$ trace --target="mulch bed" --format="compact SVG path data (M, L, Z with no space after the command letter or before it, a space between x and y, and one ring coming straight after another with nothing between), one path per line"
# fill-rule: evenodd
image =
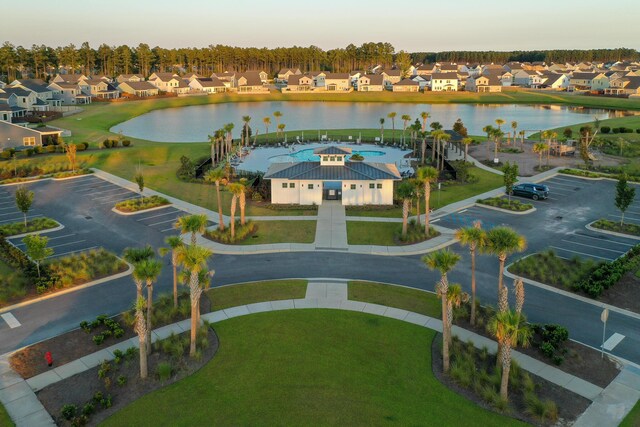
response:
M533 374L529 373L536 385L536 394L542 399L548 399L556 403L558 410L558 420L553 423L540 421L527 415L521 391L514 387L509 387L509 411L502 414L521 420L530 424L544 426L567 426L572 425L574 420L582 414L591 403L591 401L559 386L549 382ZM443 372L442 355L442 335L438 334L432 344L432 369L435 376L439 381L450 389L472 401L479 406L494 412L499 412L487 403L472 390L459 385L450 377ZM492 360L495 364L495 356Z
M108 337L101 345L97 345L92 341L92 337L104 329L104 326L89 333L79 328L33 345L18 351L11 356L10 361L12 368L25 379L35 376L75 360L136 336L132 328L126 325L121 314L112 319L118 321L125 331L125 335L120 338ZM211 309L210 299L205 297L200 301L201 313L208 313ZM53 367L49 367L44 358L46 352L51 352L54 362ZM183 317L169 322L172 323L184 320ZM154 329L165 325L163 324L153 325ZM188 297L181 294L181 298ZM86 319L90 321L95 319Z
M555 367L565 372L604 388L620 373L620 369L617 363L606 357L603 360L600 352L571 340L565 342L565 347L567 351L562 364ZM523 353L536 359L544 363L554 366L553 361L547 357L537 348L531 346L526 348L518 347L516 351ZM464 319L456 319L454 323L463 328L492 339L494 339L484 328L472 327L468 320Z
M610 305L638 313L640 313L640 280L633 271L625 274L619 282L605 291L597 300Z
M219 348L219 340L214 330L210 327L208 331L209 346L202 351L202 356L199 360L188 357L188 345L185 354L179 362L172 362L175 371L167 381L161 381L157 373L158 363L171 362L171 356L156 350L148 358L148 379L142 380L139 375L139 360L138 356L129 361L123 360L118 366L111 362L110 383L109 387L105 387L105 380L98 377L99 366L51 385L38 392L37 397L54 419L58 426L71 426L71 422L61 417L61 408L68 403L77 405L79 414L87 403L91 401L96 392L101 392L105 397L110 395L112 406L105 408L99 403L94 403L95 412L89 416L87 426L95 426L119 410L145 395L182 379L194 373L211 360ZM126 384L122 386L117 383L117 378L121 376L127 377Z

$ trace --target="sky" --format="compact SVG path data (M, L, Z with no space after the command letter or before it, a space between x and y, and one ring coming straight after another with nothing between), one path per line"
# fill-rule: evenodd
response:
M640 0L617 0L612 3L595 0L537 0L533 2L496 0L424 0L409 2L370 0L324 0L313 2L286 0L228 0L111 0L107 2L94 0L32 0L12 2L10 13L4 8L0 36L0 42L7 41L17 45L45 44L51 46L78 45L87 40L94 49L100 44L136 46L140 43L169 48L186 47L202 47L219 44L247 47L279 47L316 45L324 50L369 42L390 42L397 51L500 50L579 49L628 47L640 50L640 25L636 22L640 12ZM12 15L29 17L29 19L10 19Z

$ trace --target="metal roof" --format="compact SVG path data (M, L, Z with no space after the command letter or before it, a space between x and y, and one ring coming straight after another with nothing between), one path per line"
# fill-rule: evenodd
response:
M300 162L292 164L278 163L272 164L264 176L265 180L273 178L303 180L328 180L332 181L347 180L382 180L386 179L399 180L401 179L399 172L394 164L358 162L348 162L343 166L331 166L325 165L321 166L319 162Z
M351 148L344 148L332 146L328 147L323 147L317 148L314 150L314 154L322 155L327 154L331 155L332 154L348 155L352 153L352 152Z

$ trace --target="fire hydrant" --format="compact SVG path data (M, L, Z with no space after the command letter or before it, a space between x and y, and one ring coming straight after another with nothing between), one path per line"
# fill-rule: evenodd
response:
M52 355L50 351L49 351L45 353L45 359L49 367L51 367L53 364L53 360Z

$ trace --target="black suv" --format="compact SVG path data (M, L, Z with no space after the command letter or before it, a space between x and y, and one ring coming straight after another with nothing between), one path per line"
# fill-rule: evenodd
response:
M543 199L547 199L549 194L549 188L545 185L541 184L525 183L514 185L512 190L512 194L514 195L532 198L534 200Z

